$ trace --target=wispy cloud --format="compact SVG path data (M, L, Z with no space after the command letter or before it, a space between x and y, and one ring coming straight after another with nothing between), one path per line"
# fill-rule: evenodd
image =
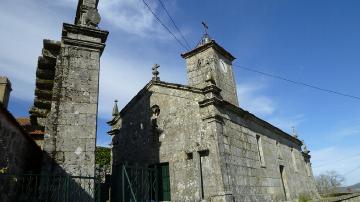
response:
M259 83L252 82L250 83L242 83L237 85L237 90L240 106L254 114L261 116L266 116L272 114L275 110L276 106L273 100L269 97L262 94L263 90L265 90L265 86L263 83L259 82Z
M169 38L167 33L165 33L163 29L156 20L155 18L145 6L141 0L108 0L104 1L100 1L98 7L103 22L113 26L114 28L126 33L131 34L142 37L161 38ZM67 0L53 3L55 4L67 7L73 7L77 5L78 0ZM155 13L158 9L158 5L156 1L146 1L152 9ZM162 13L157 12L160 17ZM175 4L170 4L173 6Z
M346 147L348 148L332 146L334 147L328 147L317 150L312 151L312 162L314 174L318 175L327 171L334 170L345 177L346 180L345 185L351 185L359 182L358 179L360 179L360 169L354 169L360 166L360 163L353 163L356 162L360 162L360 148L356 147Z
M296 127L301 124L304 120L304 116L300 114L296 115L291 115L285 116L275 115L269 118L267 118L268 122L281 129L289 133L292 128L292 127Z
M239 99L240 106L244 109L256 115L272 124L277 127L285 131L290 132L291 128L297 126L304 120L304 116L300 114L282 114L283 110L278 108L279 104L270 96L266 95L265 92L271 91L270 87L271 85L268 81L259 79L255 82L251 82L243 83L238 84L237 91Z

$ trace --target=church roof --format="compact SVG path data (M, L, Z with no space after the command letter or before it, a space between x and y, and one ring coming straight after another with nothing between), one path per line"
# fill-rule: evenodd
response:
M211 47L213 48L232 61L232 60L236 59L232 54L227 51L214 40L208 39L206 41L206 36L205 34L203 38L196 48L188 52L182 54L180 55L184 58L186 58L190 57Z

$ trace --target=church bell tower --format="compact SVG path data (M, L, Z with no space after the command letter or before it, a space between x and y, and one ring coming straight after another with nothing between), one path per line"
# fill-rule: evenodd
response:
M188 82L189 85L194 87L201 88L205 88L208 78L212 78L215 82L216 86L221 89L220 94L224 100L234 105L239 106L237 95L235 79L234 78L232 66L232 62L235 58L221 46L211 39L206 31L202 39L195 49L181 55L186 61Z

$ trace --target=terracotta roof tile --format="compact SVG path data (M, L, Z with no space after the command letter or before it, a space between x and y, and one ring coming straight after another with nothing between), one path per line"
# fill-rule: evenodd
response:
M38 138L44 135L44 131L37 129L36 129L31 125L30 118L26 117L18 117L20 118L16 118L16 120L24 129L32 138Z

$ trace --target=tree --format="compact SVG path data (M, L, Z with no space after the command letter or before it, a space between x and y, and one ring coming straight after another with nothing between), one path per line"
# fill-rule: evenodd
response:
M95 156L95 160L96 164L97 164L101 167L108 165L110 165L111 157L111 149L106 147L98 147L100 146L96 147Z
M322 193L333 193L337 192L337 188L338 188L341 186L345 179L344 177L335 171L328 171L323 174L316 176L316 184L319 192Z

